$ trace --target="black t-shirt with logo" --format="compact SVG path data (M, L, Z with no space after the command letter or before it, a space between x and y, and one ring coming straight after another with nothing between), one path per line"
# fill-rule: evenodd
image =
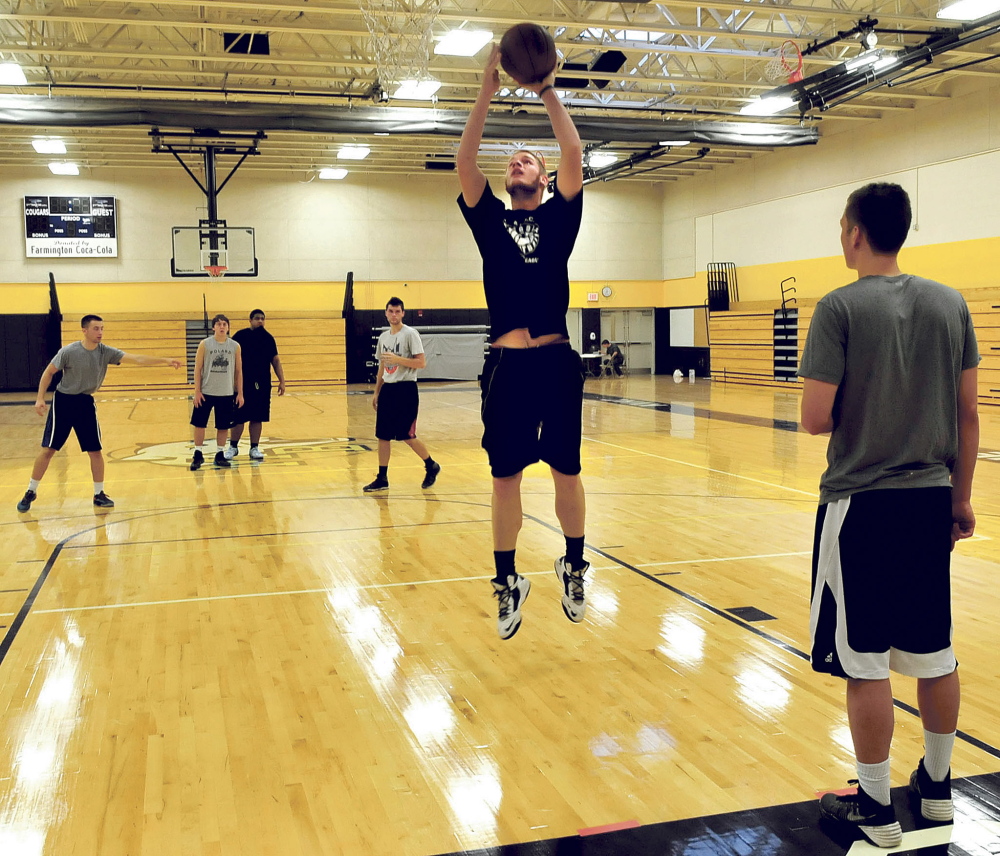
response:
M580 228L583 204L581 191L570 201L565 200L557 190L550 199L533 210L510 210L495 196L487 182L479 202L472 208L459 195L459 206L472 231L482 257L485 294L490 316L492 337L496 339L513 329L527 328L532 338L555 333L568 337L566 319L569 303L568 261Z

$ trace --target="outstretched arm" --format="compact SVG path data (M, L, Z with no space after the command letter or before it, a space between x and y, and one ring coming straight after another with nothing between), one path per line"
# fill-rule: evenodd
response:
M542 82L526 86L539 96L547 110L560 151L556 189L565 200L570 201L583 189L583 147L579 134L569 113L560 100L554 87L555 77L555 69Z
M181 361L175 358L162 358L130 353L125 353L122 357L121 362L134 364L151 366L156 365L169 365L175 369L181 367Z
M478 154L491 101L500 87L499 70L500 52L498 46L494 44L486 64L481 88L462 135L456 158L456 164L464 200L469 207L473 207L479 202L487 183L486 177L478 164Z

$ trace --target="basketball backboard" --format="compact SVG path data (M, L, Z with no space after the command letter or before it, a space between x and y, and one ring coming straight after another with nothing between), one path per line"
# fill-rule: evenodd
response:
M171 230L172 244L171 277L210 277L209 267L224 268L223 276L254 277L258 275L258 265L255 253L254 229L250 227L227 227L202 225L198 226L174 226Z

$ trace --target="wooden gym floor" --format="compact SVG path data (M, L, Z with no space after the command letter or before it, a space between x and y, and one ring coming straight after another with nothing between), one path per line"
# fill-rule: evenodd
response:
M404 445L394 445L388 494L361 493L376 470L370 388L293 392L273 403L262 465L248 463L246 441L232 470L188 471L190 402L183 396L99 395L111 512L93 508L87 459L74 444L56 457L29 514L16 512L43 429L27 395L0 398L3 435L0 588L0 853L21 856L194 854L420 856L484 849L492 854L855 854L866 850L817 827L815 792L842 787L854 772L841 683L812 673L806 661L809 551L826 439L796 432L796 393L635 376L588 381L583 447L591 570L586 621L576 626L563 616L552 563L562 550L548 473L541 465L527 471L518 566L534 583L517 636L500 641L492 597L488 466L479 445L478 390L474 384L422 384L420 434L443 469L434 489L420 490L421 463ZM1000 529L1000 411L984 408L975 500L979 534L959 547L954 560L955 641L965 687L955 759L956 826L919 831L904 810L907 853L1000 853L1000 715L997 711ZM923 750L912 682L900 679L892 777L904 785Z

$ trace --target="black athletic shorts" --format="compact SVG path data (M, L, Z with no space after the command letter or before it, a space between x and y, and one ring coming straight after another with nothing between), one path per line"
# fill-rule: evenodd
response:
M102 451L101 435L93 396L88 394L70 394L62 393L56 390L47 417L41 445L46 448L60 450L65 444L71 431L75 431L81 450L85 452Z
M819 506L814 545L810 623L812 669L842 677L871 680L888 678L890 670L921 679L949 675L957 666L952 646L952 622L950 601L951 487L869 490Z
M232 417L232 425L250 422L268 422L270 413L271 391L271 386L269 382L264 383L244 381L244 407L236 408Z
M402 381L383 384L379 393L375 433L378 440L398 440L403 441L415 439L419 400L416 381Z
M233 424L232 420L235 401L233 396L219 396L205 395L203 404L193 408L190 424L195 427L206 428L208 424L210 413L214 408L215 414L215 427L217 431L228 430Z
M488 353L482 376L482 418L484 426L482 445L487 452L493 477L501 478L513 476L529 465L541 460L563 475L577 475L581 472L582 408L585 370L580 356L566 343L525 349L495 348Z

